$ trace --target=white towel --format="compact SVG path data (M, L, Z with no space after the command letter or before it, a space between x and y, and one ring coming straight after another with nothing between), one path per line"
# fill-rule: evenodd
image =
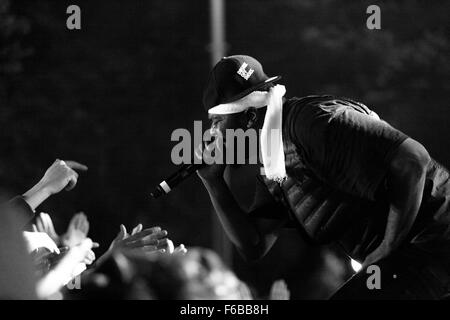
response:
M286 177L284 150L282 136L282 115L283 97L286 92L285 86L281 85L276 85L268 91L255 91L237 101L225 104L221 104L208 110L209 114L220 114L224 115L242 112L251 107L258 108L267 106L267 109L260 137L260 143L262 159L264 167L265 175L270 179L281 183Z

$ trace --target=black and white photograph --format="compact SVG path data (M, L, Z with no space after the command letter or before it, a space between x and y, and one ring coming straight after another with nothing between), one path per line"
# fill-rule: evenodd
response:
M302 301L330 301L379 300L450 300L450 2L417 0L379 1L307 0L0 0L0 300L62 300L79 301L156 300L163 304L168 319L278 317L286 306L295 306Z

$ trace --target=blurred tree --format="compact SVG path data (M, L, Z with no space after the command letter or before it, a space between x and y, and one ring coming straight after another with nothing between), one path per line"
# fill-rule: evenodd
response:
M9 85L11 77L20 73L23 67L22 63L23 59L31 54L30 49L25 47L22 40L23 36L29 32L30 28L29 24L25 18L20 18L10 12L10 0L0 0L0 83L0 101L5 102L9 96Z
M7 17L26 17L28 28L12 40L34 50L26 59L18 52L11 52L11 44L0 44L1 52L7 49L11 61L22 62L23 67L3 81L2 88L8 88L8 99L2 101L1 133L0 181L9 194L21 192L35 181L55 158L73 158L87 164L91 170L80 178L78 187L72 192L59 195L49 200L41 209L54 213L56 227L63 225L76 210L82 209L91 217L93 237L104 243L113 238L120 223L133 224L138 220L148 224L160 224L177 236L175 240L191 244L209 246L209 229L199 232L202 226L209 225L210 212L206 194L195 192L201 185L196 179L186 182L185 192L178 192L158 201L153 201L149 195L150 190L165 175L174 170L170 160L171 132L178 127L192 128L193 120L203 117L200 102L202 83L190 80L199 73L206 74L208 67L207 41L208 33L206 28L208 15L206 4L170 3L163 1L142 2L114 1L78 1L82 14L82 30L70 31L66 28L66 11L69 1L38 1L16 0L2 10ZM186 229L179 221L190 221L189 225L197 226L198 230ZM10 35L5 23L1 23L0 33ZM190 20L193 15L197 17L195 24Z

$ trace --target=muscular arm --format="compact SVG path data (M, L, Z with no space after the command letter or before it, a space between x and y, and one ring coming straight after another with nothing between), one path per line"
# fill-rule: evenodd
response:
M413 139L407 138L399 147L391 161L387 178L388 188L387 192L390 197L390 209L384 237L382 244L372 253L366 258L365 265L369 265L385 257L402 244L412 227L420 207L425 181L427 166L431 159L426 149L419 143Z
M431 159L427 151L421 144L414 140L409 138L400 145L398 150L391 162L388 178L388 192L391 196L390 201L391 205L385 237L385 241L394 248L398 246L410 231L420 207L425 181L426 173L426 169Z
M250 218L248 214L241 209L225 182L223 178L219 177L214 179L202 179L203 182L210 196L212 203L222 225L229 239L240 251L246 258L253 260L259 259L267 253L277 239L279 230L286 221L280 220L262 219L258 220Z

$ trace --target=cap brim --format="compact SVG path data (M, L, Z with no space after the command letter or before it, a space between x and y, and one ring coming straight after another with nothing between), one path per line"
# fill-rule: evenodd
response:
M257 91L262 88L281 79L283 77L279 76L275 76L269 78L264 81L257 84L252 87L251 87L237 95L230 98L223 102L224 103L228 103L239 100L240 99L246 96L252 92Z

